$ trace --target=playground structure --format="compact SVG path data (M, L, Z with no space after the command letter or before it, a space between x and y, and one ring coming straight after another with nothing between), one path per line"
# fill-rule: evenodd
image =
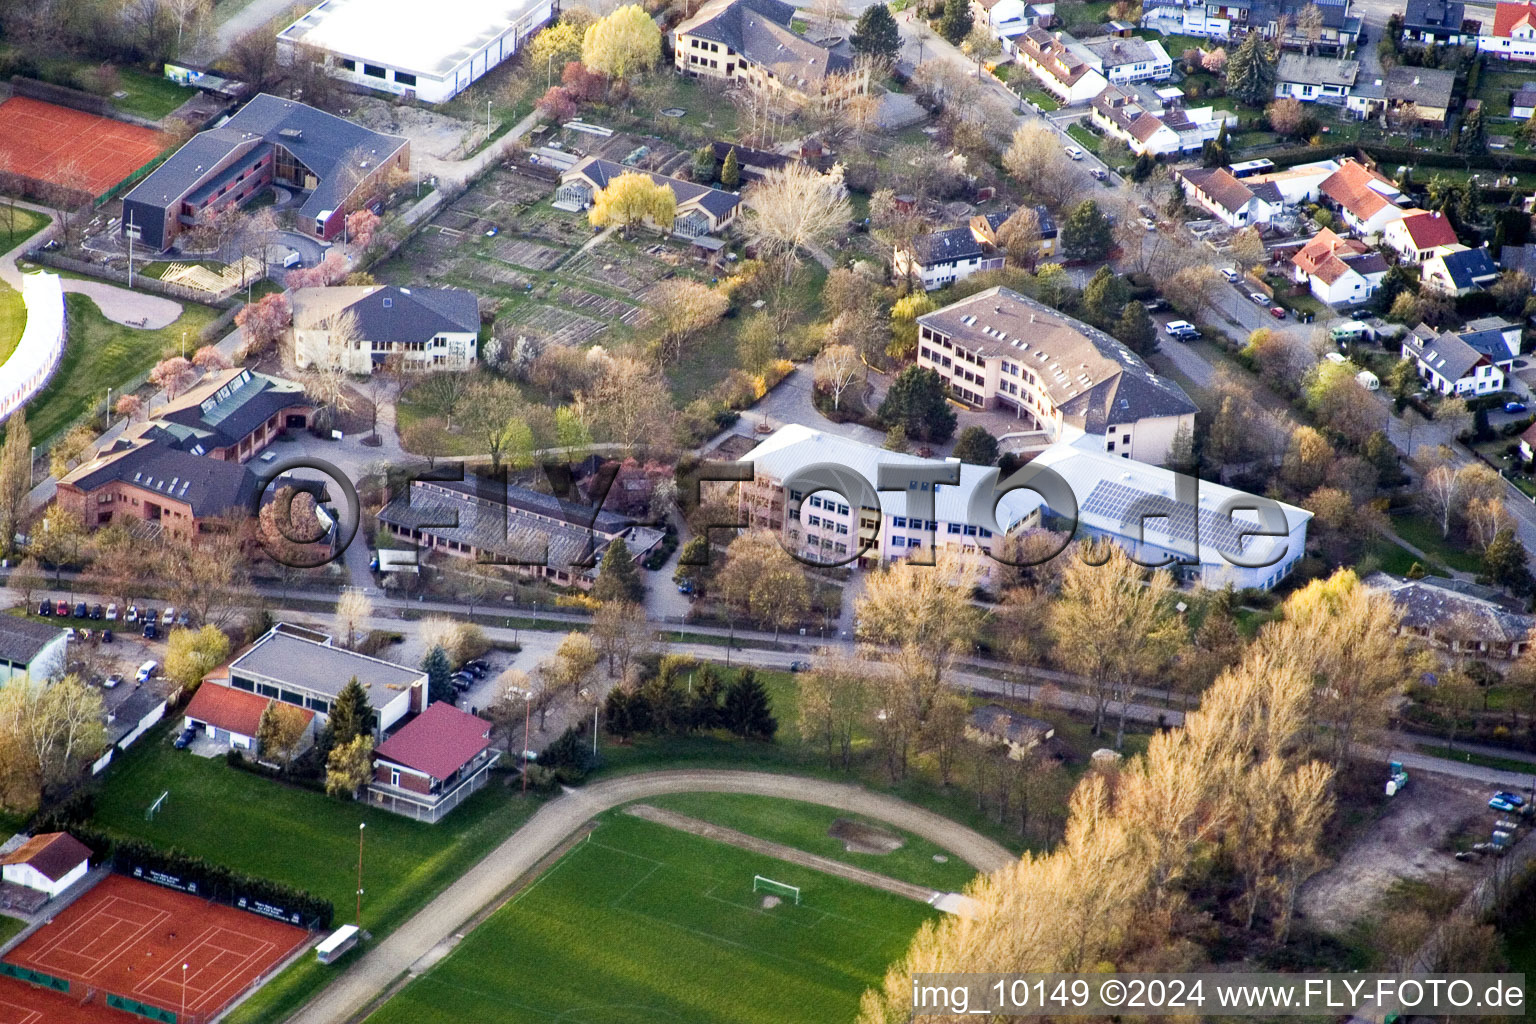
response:
M215 299L222 299L251 282L262 279L267 272L263 261L251 256L245 256L240 261L225 266L222 271L216 272L201 265L177 262L169 265L160 277L162 283L175 284L195 290L205 292Z

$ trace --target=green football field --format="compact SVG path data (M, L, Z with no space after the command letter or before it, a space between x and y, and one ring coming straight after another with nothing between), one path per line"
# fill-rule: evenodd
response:
M369 1018L367 1024L416 1024L476 1022L591 1024L831 1024L855 1019L860 995L901 955L919 925L936 912L918 903L614 812L604 817L593 835L464 939L451 954ZM753 894L754 874L801 886L803 902L764 909L762 893Z

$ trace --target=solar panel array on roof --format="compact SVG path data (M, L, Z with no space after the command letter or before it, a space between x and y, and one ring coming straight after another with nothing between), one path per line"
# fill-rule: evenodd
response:
M1207 509L1176 501L1168 496L1143 490L1112 481L1100 481L1095 485L1081 508L1083 513L1113 519L1123 527L1135 527L1138 522L1154 517L1145 527L1185 544L1193 552L1200 543L1226 554L1242 554L1245 550L1244 538L1259 528L1257 522L1236 520Z

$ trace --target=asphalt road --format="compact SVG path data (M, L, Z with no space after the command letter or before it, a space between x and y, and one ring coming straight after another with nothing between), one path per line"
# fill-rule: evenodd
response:
M678 771L625 776L569 791L541 807L525 825L399 928L377 944L305 1008L289 1019L289 1024L341 1024L363 1013L403 975L420 973L450 950L457 932L595 816L620 805L665 794L685 792L726 792L778 797L823 805L880 820L940 845L984 873L1010 864L1014 856L1001 846L963 826L913 805L849 785L793 776L731 771Z

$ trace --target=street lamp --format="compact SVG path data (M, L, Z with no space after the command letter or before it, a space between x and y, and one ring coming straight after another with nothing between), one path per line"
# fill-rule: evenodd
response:
M359 823L359 847L356 896L356 914L355 925L361 931L361 903L364 890L362 883L363 859L363 840L366 823Z

